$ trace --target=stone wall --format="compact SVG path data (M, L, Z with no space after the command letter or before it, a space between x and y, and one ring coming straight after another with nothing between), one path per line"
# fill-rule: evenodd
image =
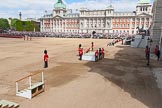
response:
M153 19L151 31L151 37L153 41L152 43L151 50L152 54L154 51L154 49L156 45L161 45L160 41L161 37L161 33L162 21L162 0L155 0L153 7L153 12L154 16L153 14Z

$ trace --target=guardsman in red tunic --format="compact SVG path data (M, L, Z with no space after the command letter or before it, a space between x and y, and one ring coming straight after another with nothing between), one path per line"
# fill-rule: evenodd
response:
M78 50L78 54L80 54L80 50L81 48L79 46Z
M99 61L98 60L99 53L98 50L96 50L95 55L95 61Z
M48 57L47 50L44 50L44 68L48 68Z
M83 48L80 48L79 51L79 56L80 56L79 60L82 60L83 50Z
M82 45L80 43L78 49L78 53L79 55L79 51Z
M160 51L158 46L157 44L154 50L155 55L157 56L157 60L159 60L160 56Z
M104 58L104 53L105 55L104 51L104 48L102 48L102 58Z
M90 50L90 49L89 47L86 51L87 54Z
M92 51L93 51L94 45L93 41L91 44Z

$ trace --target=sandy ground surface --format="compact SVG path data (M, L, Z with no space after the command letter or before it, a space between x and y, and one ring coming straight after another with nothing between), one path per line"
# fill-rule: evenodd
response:
M84 39L67 39L45 38L36 38L31 41L25 41L21 39L12 39L0 38L0 99L5 99L16 102L20 104L20 108L162 108L162 98L156 82L156 79L153 74L152 70L161 68L162 63L152 59L150 67L147 67L144 53L144 49L134 49L127 46L122 46L120 42L116 45L107 47L106 44L112 40ZM45 71L45 78L46 90L42 93L31 100L15 96L15 81L31 73L39 72L40 71ZM84 49L86 49L90 47L92 41L93 41L96 49L100 47L105 47L105 59L101 61L97 62L79 61L77 54L78 45L81 43ZM49 69L43 69L43 52L45 48L48 50L49 58Z

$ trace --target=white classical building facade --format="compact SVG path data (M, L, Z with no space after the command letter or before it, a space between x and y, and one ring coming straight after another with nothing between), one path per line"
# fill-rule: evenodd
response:
M136 6L136 10L132 12L116 12L113 6L111 5L106 8L107 9L101 10L90 10L85 8L81 8L78 13L72 13L72 9L66 9L66 5L61 1L63 0L58 0L56 4L54 6L53 13L44 15L41 19L41 32L56 32L75 33L91 33L94 31L97 33L107 33L112 34L116 33L118 34L122 33L135 34L137 33L137 27L141 28L142 27L146 30L148 30L152 22L152 15L153 17L152 9L152 5L151 5L149 0L139 0Z

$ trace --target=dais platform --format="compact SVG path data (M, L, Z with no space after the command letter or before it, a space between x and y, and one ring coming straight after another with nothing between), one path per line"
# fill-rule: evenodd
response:
M82 60L92 61L95 61L95 52L92 51L84 54L83 53Z

